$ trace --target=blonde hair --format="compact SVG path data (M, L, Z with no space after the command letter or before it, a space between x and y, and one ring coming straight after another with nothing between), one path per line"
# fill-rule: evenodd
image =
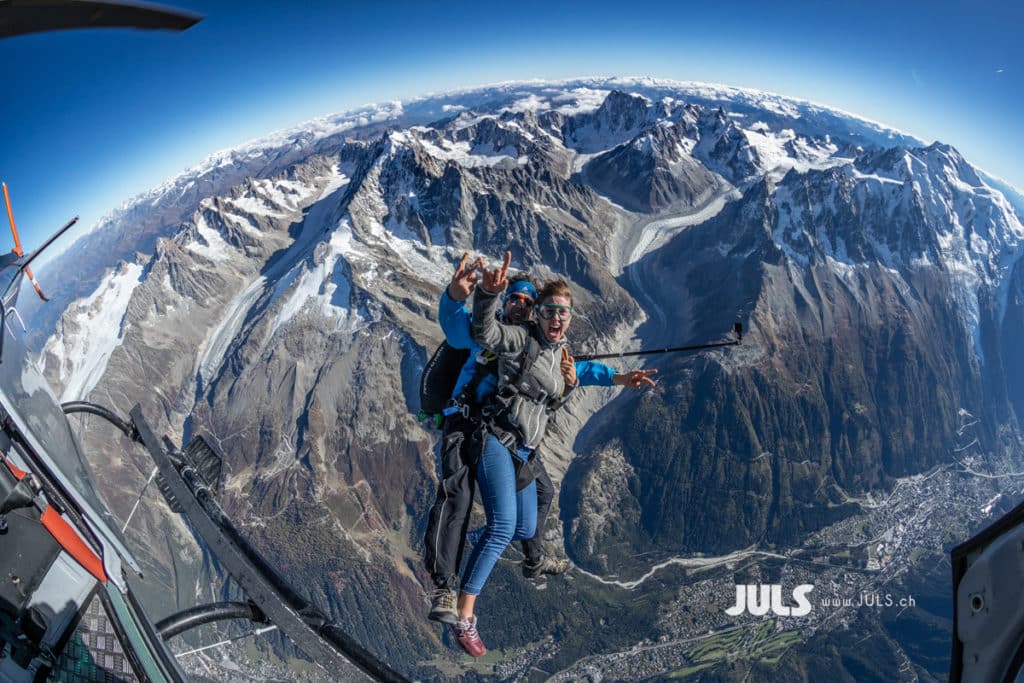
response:
M539 304L548 299L558 296L562 296L568 298L571 306L573 303L573 297L570 285L562 278L557 278L544 283L538 294L537 304Z

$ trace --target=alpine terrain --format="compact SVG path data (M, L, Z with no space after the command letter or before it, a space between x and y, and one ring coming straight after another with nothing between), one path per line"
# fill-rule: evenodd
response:
M1024 497L1022 450L1024 403L1024 198L941 142L930 143L824 106L750 90L639 78L508 84L393 103L319 120L216 156L119 208L39 274L57 301L30 309L41 364L61 400L91 400L126 414L135 403L178 445L206 433L226 456L220 502L269 563L363 644L413 679L471 680L945 680L951 630L949 549ZM560 490L545 532L548 550L577 564L567 576L536 582L521 577L516 547L508 550L478 601L481 634L492 654L473 662L426 616L429 579L420 562L427 511L434 497L436 434L417 422L420 369L443 337L436 321L438 299L463 251L499 259L507 248L516 268L538 278L565 275L578 295L570 337L575 353L636 350L727 340L736 320L744 326L743 344L696 354L668 354L610 360L618 370L657 367L659 386L645 392L582 389L556 417L541 452ZM156 616L234 593L213 560L150 484L126 531L146 562L145 589ZM197 678L336 680L269 634L182 658ZM114 515L126 521L151 472L144 452L115 443L115 431L97 420L74 418ZM785 608L730 616L740 585L780 586ZM809 584L810 613L797 616L791 594ZM209 640L244 631L222 627Z

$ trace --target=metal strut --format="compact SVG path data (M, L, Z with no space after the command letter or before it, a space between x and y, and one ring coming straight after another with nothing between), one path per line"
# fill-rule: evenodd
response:
M330 672L340 672L353 665L375 680L398 683L409 681L360 644L287 585L238 532L213 496L212 492L195 467L187 463L176 465L144 418L140 406L136 405L131 412L131 419L138 429L143 443L157 465L170 493L178 504L194 530L247 596L272 623L301 650Z
M586 354L575 356L574 360L582 361L658 354L678 352L688 352L728 346L740 345L742 341L743 331L741 322L734 323L733 329L736 339L729 341L717 342L695 345L625 352L598 354Z

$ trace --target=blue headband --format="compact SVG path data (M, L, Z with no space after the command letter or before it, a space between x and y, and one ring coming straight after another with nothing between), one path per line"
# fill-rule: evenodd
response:
M514 283L508 287L505 298L513 294L522 294L527 296L534 300L537 298L537 292L533 284L526 280L521 280Z

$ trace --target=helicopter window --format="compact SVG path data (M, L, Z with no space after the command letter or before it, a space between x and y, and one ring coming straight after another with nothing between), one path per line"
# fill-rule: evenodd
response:
M130 558L115 520L95 489L91 473L58 401L36 363L36 357L26 343L24 334L16 334L12 328L18 324L10 313L12 304L20 300L28 307L34 294L24 292L26 280L17 281L17 275L7 295L3 297L3 342L0 348L0 411L9 418L9 431L18 437L12 439L18 449L27 449L47 465L64 491L90 518L105 541L111 543Z

